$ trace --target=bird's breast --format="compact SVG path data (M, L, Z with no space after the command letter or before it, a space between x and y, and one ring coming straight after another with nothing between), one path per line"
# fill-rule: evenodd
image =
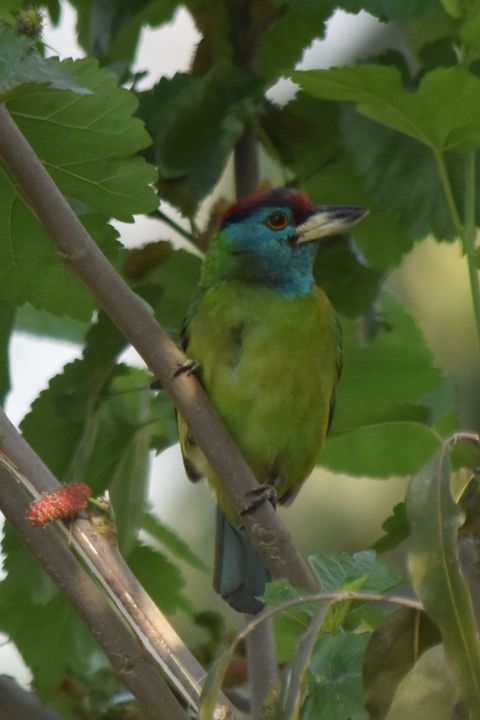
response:
M266 288L248 286L238 282L228 282L208 290L203 297L191 322L187 354L200 363L202 381L211 399L261 483L271 481L272 467L284 476L279 485L279 497L309 474L317 458L327 430L330 403L338 372L338 345L334 314L330 304L323 292L317 288L307 295L289 298Z

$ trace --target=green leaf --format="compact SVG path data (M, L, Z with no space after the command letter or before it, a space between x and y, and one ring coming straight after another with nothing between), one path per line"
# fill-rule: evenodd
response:
M18 33L12 28L0 25L0 101L4 102L13 96L26 92L33 92L37 83L61 90L68 90L81 94L89 94L89 90L78 83L66 67L58 64L55 60L42 57L36 49L34 40Z
M299 71L292 73L292 79L300 84L303 89L315 96L324 99L356 103L358 111L373 120L422 142L434 150L439 152L458 147L477 147L480 143L480 102L474 100L480 97L480 80L460 66L438 69L425 74L415 92L409 92L402 87L400 71L392 67L363 64L327 70ZM444 98L448 98L449 112L432 112L432 108L446 107Z
M154 515L150 512L145 512L143 518L142 525L142 529L150 535L179 559L182 560L201 572L208 572L208 567L191 549L187 543L170 528L164 524Z
M27 303L17 309L15 324L15 330L43 338L48 337L78 344L83 342L89 326L87 323L76 320L70 317L59 317L44 310L40 310Z
M0 630L12 639L33 675L35 690L46 700L52 701L58 692L60 683L67 673L85 681L105 662L97 645L79 618L73 611L65 599L59 594L51 580L18 538L9 524L5 525L2 547L5 555L4 566L8 576L0 582Z
M67 315L83 321L90 319L94 306L94 301L87 290L56 256L50 238L34 214L25 203L17 187L0 166L0 298L18 305L27 301L36 308L43 309L60 316ZM82 217L83 223L92 234L102 251L111 259L117 254L118 246L115 240L117 233L102 219L101 226L97 216L87 214Z
M162 554L147 545L139 544L129 553L127 560L131 569L157 605L166 613L174 613L178 608L190 612L191 608L190 602L183 593L184 583L183 577L177 567Z
M442 645L438 645L426 651L419 659L413 669L401 682L394 697L391 707L384 720L398 720L428 718L435 718L435 720L451 720L456 698L456 689L453 683Z
M346 107L341 119L344 143L352 157L355 171L361 175L369 192L374 196L381 207L394 218L392 222L400 222L414 239L421 239L431 234L440 239L453 239L455 233L438 175L434 157L429 148L408 137L376 123ZM462 159L449 157L448 165L449 175L459 179L453 184L457 191L463 186L463 178L460 174L458 165L463 163Z
M105 69L99 69L96 60L86 59L77 61L67 60L57 66L68 72L73 78L91 91L89 95L73 95L65 91L35 88L32 94L14 98L8 103L8 107L18 125L63 193L79 201L105 217L114 217L120 220L131 221L134 214L147 213L156 208L158 203L150 186L156 179L154 169L146 164L142 158L132 156L151 142L140 119L132 117L138 103L133 94L117 86L117 76Z
M416 471L441 444L441 438L427 426L421 423L400 421L401 422L386 422L358 427L330 437L319 459L321 465L337 472L343 472L354 475L382 478L398 475L409 475Z
M455 18L461 17L463 9L463 4L458 0L441 0L441 3L445 10L448 14Z
M350 0L317 0L288 0L288 5L294 9L301 8L305 10L321 6L328 10L329 14L339 8L349 13L356 14L362 11L365 11L383 20L389 20L404 21L410 18L416 18L430 13L438 7L438 0L404 0L400 3L395 0ZM274 0L275 4L279 4L280 0Z
M83 18L84 23L88 22L88 44L85 48L93 55L103 57L104 62L117 60L132 61L141 30L146 25L159 25L169 21L177 7L175 0L136 0L135 4L127 0L118 0L114 2L106 3L101 0L93 0L87 17Z
M393 513L382 523L382 528L386 533L376 541L372 547L376 552L380 553L388 552L396 547L408 537L409 533L409 528L406 513L406 507L404 501L394 506Z
M411 530L408 562L410 574L414 587L428 614L441 630L447 659L459 689L473 716L480 714L480 650L475 619L467 587L460 568L457 540L457 532L463 521L463 514L452 498L450 461L448 445L444 445L418 473L413 479L407 497L407 515Z
M160 323L175 339L179 339L181 328L189 307L194 299L200 275L201 262L197 256L183 250L175 250L170 246L171 250L160 263L155 266L142 281L135 285L135 290L151 304L155 311L155 316Z
M325 603L316 612L310 624L298 640L293 656L285 670L280 694L274 710L274 717L278 720L290 720L297 717L301 701L301 697L305 679L317 638L329 609L329 605Z
M338 110L334 104L321 100L301 91L287 105L281 108L273 104L268 104L259 118L262 133L261 138L268 152L300 178L305 178L318 172L339 153L341 140L339 129Z
M398 686L402 679L411 669L421 654L430 647L440 642L440 635L438 630L425 614L410 608L403 607L388 615L371 636L366 649L363 672L365 687L365 704L370 720L384 720Z
M318 2L307 2L287 3L283 4L274 20L263 35L259 51L259 71L262 76L270 80L276 79L286 67L292 67L301 60L305 48L315 39L324 37L326 22L333 9L329 7L330 3ZM263 2L267 7L266 15L268 15L269 3ZM257 2L257 6L262 4Z
M383 0L380 2L377 0L341 0L334 3L335 6L341 8L347 12L354 13L365 11L383 20L387 19L401 22L411 18L415 18L430 14L438 7L438 0L404 0L400 3L395 0Z
M384 295L382 299L383 321L378 333L367 345L360 345L357 339L357 329L353 323L342 321L344 344L344 370L337 389L337 406L333 429L335 435L361 426L389 422L412 421L429 421L430 410L423 398L442 382L441 372L435 367L433 358L415 321L392 296Z
M151 91L141 94L139 113L145 121L154 143L153 148L148 154L148 159L158 165L160 177L160 194L178 207L187 215L193 214L198 204L212 188L217 181L236 142L242 134L245 120L249 117L251 98L258 94L259 82L249 71L224 63L218 63L205 75L176 74L172 79L163 78Z
M321 243L316 258L314 268L314 277L318 285L324 289L334 306L336 311L347 317L357 317L367 312L373 304L380 290L380 286L383 276L381 272L368 266L361 255L352 239L342 238L335 238L328 242Z
M97 407L92 409L87 422L91 431L83 446L84 461L80 469L90 486L98 493L109 490L115 515L120 550L126 555L133 545L142 523L147 492L150 442L157 422L161 423L152 412L152 395L149 389L150 374L140 369L118 366L105 394L97 400Z
M318 640L310 667L312 673L317 676L317 682L308 683L302 708L302 720L367 720L368 716L363 706L362 662L365 648L370 637L368 633L358 634L350 633L346 634L324 635Z
M355 242L369 265L375 270L385 270L399 263L404 255L411 250L414 242L414 236L408 232L402 222L384 207L374 194L367 190L362 176L357 172L349 155L345 153L301 182L301 186L312 198L321 203L344 204L355 204L369 209L370 213L352 232Z
M316 555L308 556L309 563L318 579L323 591L330 592L344 589L355 581L362 580L361 590L365 592L382 593L399 585L403 579L399 573L377 557L374 550L366 550L352 555L342 552L328 556Z
M84 473L86 460L91 449L90 443L95 436L96 410L115 371L115 358L124 347L125 341L110 320L101 314L99 321L89 330L86 346L82 358L66 365L62 372L51 380L47 389L43 391L34 402L30 412L24 419L21 426L24 436L56 476L65 482L90 482L91 478L86 478Z
M137 102L130 93L117 87L115 77L107 71L98 69L93 60L69 61L56 65L66 70L80 83L92 91L90 95L73 95L69 92L31 85L29 93L10 99L8 106L15 120L63 193L73 199L72 203L85 226L109 258L113 257L118 249L113 240L117 233L105 223L108 216L130 221L134 213L147 212L155 208L157 201L149 185L155 178L155 172L142 159L130 156L148 144L149 139L140 121L132 117ZM56 257L47 234L25 202L17 186L5 171L0 168L0 285L3 298L20 305L27 300L34 306L61 315L68 314L80 320L89 319L94 305L87 291Z
M343 141L340 131L340 113L335 105L309 95L302 91L285 107L280 109L272 106L261 116L262 140L267 151L281 164L287 167L294 175L298 184L318 203L354 204L368 208L370 215L356 227L354 233L355 239L368 263L377 270L383 270L399 262L404 253L411 249L414 238L388 209L377 200L376 194L368 191L362 176L356 169L349 155L343 152ZM374 279L373 272L369 271L365 278L367 291ZM342 299L342 304L348 304L348 296ZM355 300L351 300L350 307L354 308ZM347 280L351 273L346 273Z
M10 339L13 329L15 321L15 309L11 304L0 301L0 405L4 404L7 395L10 390L9 352Z

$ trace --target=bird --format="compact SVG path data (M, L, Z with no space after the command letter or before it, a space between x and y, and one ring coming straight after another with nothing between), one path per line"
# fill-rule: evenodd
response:
M348 205L315 205L307 195L295 189L278 187L256 193L232 205L221 216L218 231L211 241L202 265L198 289L181 331L183 349L210 399L238 446L261 486L270 489L279 504L289 504L315 466L333 418L336 386L342 371L341 331L333 307L326 295L314 282L313 267L319 241L344 232L368 214L364 208ZM180 444L187 476L195 482L205 477L217 501L214 589L238 612L255 615L264 607L261 598L266 584L271 578L265 564L242 527L242 521L231 498L198 446L183 419L179 416L178 425Z

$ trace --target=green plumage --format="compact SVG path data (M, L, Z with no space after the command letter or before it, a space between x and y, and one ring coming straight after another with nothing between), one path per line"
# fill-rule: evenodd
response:
M285 297L269 288L257 287L231 280L210 289L203 294L189 325L186 354L200 363L202 382L213 404L233 436L260 484L275 483L279 501L290 498L314 467L323 444L329 422L334 389L339 375L340 351L337 326L332 308L324 293L318 287L299 297ZM238 521L233 505L197 445L189 446L185 439L185 432L180 422L183 453L207 479L221 507L231 522Z
M359 208L329 207L315 208L305 195L283 189L268 192L237 205L224 216L220 234L213 240L204 264L198 297L189 314L184 329L185 353L200 364L200 379L212 402L234 438L260 484L274 486L279 503L290 502L317 462L332 418L336 385L341 371L341 347L339 330L332 307L324 292L313 284L312 268L316 250L311 240L338 232L359 219ZM187 471L192 480L206 477L221 510L217 519L217 539L215 587L231 605L241 612L257 612L262 606L254 597L262 594L268 572L242 528L233 503L184 424L179 417L180 441Z

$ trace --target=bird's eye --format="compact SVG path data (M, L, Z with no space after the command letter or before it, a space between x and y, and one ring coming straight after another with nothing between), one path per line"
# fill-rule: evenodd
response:
M269 215L266 221L267 226L271 229L277 231L284 229L289 224L289 220L287 215L283 212L275 211Z

